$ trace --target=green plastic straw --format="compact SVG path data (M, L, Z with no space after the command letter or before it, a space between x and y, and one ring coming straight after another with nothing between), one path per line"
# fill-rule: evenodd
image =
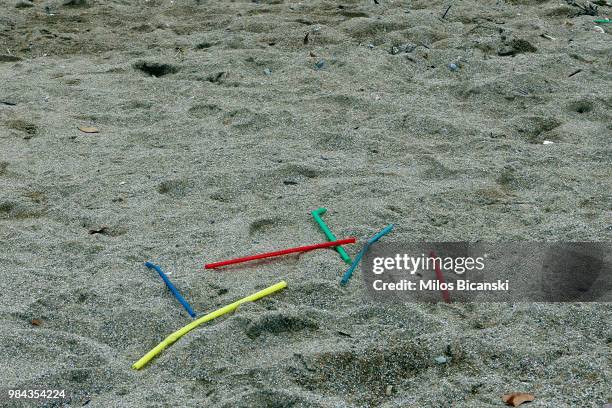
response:
M322 207L312 211L311 213L319 227L324 233L328 240L329 241L336 241L337 239L335 235L331 231L322 219L321 216L326 213L327 209ZM334 247L340 256L346 263L350 265L352 261L348 254L346 252L341 246Z

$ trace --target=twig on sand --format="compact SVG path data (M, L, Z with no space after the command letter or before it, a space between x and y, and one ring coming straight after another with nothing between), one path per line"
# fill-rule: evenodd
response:
M453 5L449 5L446 10L443 14L441 18L441 19L445 19L445 18L452 6Z
M579 69L575 71L568 76L569 77L571 77L583 71L581 70L583 69Z

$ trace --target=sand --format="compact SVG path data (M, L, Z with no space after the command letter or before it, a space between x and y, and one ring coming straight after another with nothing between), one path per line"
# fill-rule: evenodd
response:
M600 407L611 400L611 304L410 304L375 302L366 295L359 270L345 289L337 285L346 266L332 249L217 271L203 271L203 263L326 240L308 212L322 205L330 210L324 217L338 238L357 236L360 244L346 248L353 256L369 236L390 223L398 225L387 241L609 241L612 232L611 201L612 70L609 24L594 30L593 15L575 15L578 8L560 0L370 1L146 1L96 0L15 2L0 0L0 386L4 388L63 388L69 393L68 406L109 407L499 407L504 393L523 391L537 396L529 407ZM147 260L160 264L200 315L284 279L289 288L194 330L139 372L129 368L143 354L190 319L155 273L142 265ZM599 0L599 19L612 10ZM78 126L96 127L99 133L82 133ZM1 406L16 406L2 394Z

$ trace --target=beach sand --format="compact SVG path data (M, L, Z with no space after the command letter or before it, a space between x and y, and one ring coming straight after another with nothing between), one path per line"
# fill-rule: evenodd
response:
M397 227L384 241L610 241L611 232L611 168L612 92L610 26L592 22L612 12L601 0L598 17L574 14L579 9L560 0L370 1L129 1L73 0L71 4L0 0L0 388L7 389L54 388L67 390L69 406L108 407L499 407L506 392L531 392L536 398L529 407L601 407L612 399L610 303L540 304L431 304L375 302L366 295L359 270L346 288L338 283L347 266L332 249L212 271L203 269L204 263L326 240L309 213L322 205L330 211L323 217L338 238L358 236L358 245L345 246L353 257L367 238L392 222ZM130 366L165 337L191 320L154 272L142 266L148 260L160 264L200 316L284 279L289 288L193 330L138 372ZM99 133L81 133L79 126L96 127ZM20 405L2 395L1 406ZM37 405L60 406L48 400Z

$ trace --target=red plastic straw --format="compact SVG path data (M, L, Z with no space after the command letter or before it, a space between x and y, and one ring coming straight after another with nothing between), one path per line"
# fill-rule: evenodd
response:
M441 284L444 284L445 282L444 276L442 272L439 264L434 260L435 271L437 279ZM448 290L446 289L442 289L441 291L442 297L445 303L451 303L450 298L450 294ZM437 257L434 251L430 251L430 257L435 258Z
M322 248L335 247L342 245L356 243L356 238L352 237L350 238L311 245L298 247L272 252L255 255L219 262L206 264L204 269L213 269L228 265L250 261L259 259L279 256L292 253L309 251Z

